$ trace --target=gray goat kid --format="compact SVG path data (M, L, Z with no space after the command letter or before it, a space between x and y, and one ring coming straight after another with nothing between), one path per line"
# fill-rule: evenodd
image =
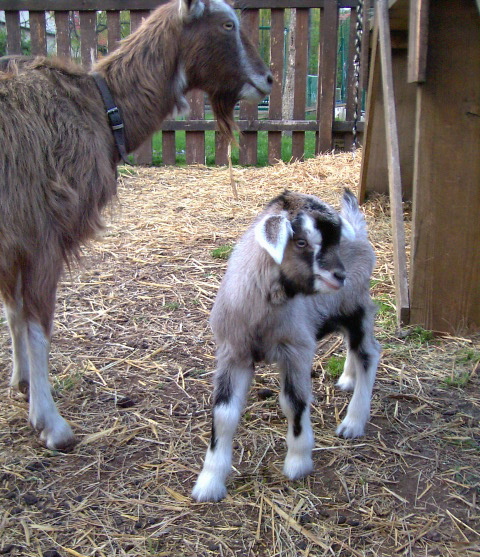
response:
M303 477L312 471L314 438L310 421L311 371L317 340L332 332L341 331L346 338L347 354L344 370L338 382L341 389L354 391L346 416L337 429L337 434L350 439L363 435L370 413L370 401L381 349L373 333L375 308L369 292L370 277L375 263L375 255L368 240L365 219L352 192L345 190L340 214L316 197L286 191L267 205L240 240L232 254L211 314L211 324L217 345L217 368L214 383L212 436L203 467L191 495L198 501L217 501L226 496L225 481L231 469L232 442L254 373L254 363L262 361L278 364L281 381L280 405L288 420L287 450L283 473L291 480Z

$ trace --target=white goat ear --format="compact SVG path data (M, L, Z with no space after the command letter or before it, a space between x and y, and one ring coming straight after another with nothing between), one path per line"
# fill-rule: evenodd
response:
M184 20L189 20L200 17L203 13L205 6L203 0L177 0L180 17Z
M351 241L355 240L356 235L354 230L352 226L345 218L341 217L342 228L342 232L341 233L344 238Z
M260 246L267 251L277 264L281 264L286 246L290 238L294 234L289 220L284 215L271 215L263 218L255 227L255 239Z

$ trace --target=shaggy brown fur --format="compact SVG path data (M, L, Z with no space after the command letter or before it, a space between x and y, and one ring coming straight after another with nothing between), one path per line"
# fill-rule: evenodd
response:
M11 385L23 391L30 389L30 419L50 449L71 444L73 436L68 425L59 415L46 387L48 348L52 327L57 283L64 263L77 256L81 245L102 227L101 211L116 193L116 167L119 157L100 94L91 73L68 62L43 58L10 57L0 63L0 109L0 288L13 341L14 368ZM184 94L193 87L202 89L209 95L221 129L228 137L233 133L233 107L240 98L257 101L270 92L272 76L251 45L238 31L238 21L232 8L222 0L173 0L159 8L111 54L91 69L104 78L123 117L128 151L133 151L158 129L166 115L189 106Z

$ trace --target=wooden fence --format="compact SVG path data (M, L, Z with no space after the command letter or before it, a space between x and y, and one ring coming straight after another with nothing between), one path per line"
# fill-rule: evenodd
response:
M259 10L270 10L270 62L275 85L268 100L267 110L240 102L237 121L241 132L239 140L239 163L246 165L257 165L258 132L266 132L268 136L268 162L272 163L281 158L282 134L291 137L291 157L295 160L304 158L305 132L315 133L315 153L326 152L338 147L351 151L353 142L354 104L354 77L353 66L357 0L237 0L236 7L240 8L242 24L256 44L259 40ZM80 51L83 65L89 67L98 50L97 11L106 11L107 38L104 47L107 51L114 49L120 37L120 12L129 10L131 31L136 29L149 12L166 0L1 0L0 7L4 11L8 54L21 54L20 10L28 10L32 54L46 54L47 37L46 14L55 16L56 54L65 57L71 57L71 12L74 11L80 27ZM205 132L215 130L215 122L206 118L205 95L199 91L188 94L191 110L188 119L164 121L162 128L162 164L176 164L176 132L184 129L186 136L186 163L205 163ZM296 7L295 64L295 85L293 105L293 119L282 119L282 85L285 61L285 40L286 10ZM334 119L336 85L338 32L340 16L344 17L350 9L350 35L347 69L347 92L345 108L345 122ZM320 9L319 23L318 90L314 119L307 118L306 94L307 84L307 59L309 44L309 20L312 10ZM215 131L215 164L227 164L227 144ZM150 164L152 160L152 145L150 141L135 153L136 163ZM360 83L360 99L366 83L368 48L362 48ZM363 133L363 123L359 122L358 133ZM364 25L368 22L365 12Z

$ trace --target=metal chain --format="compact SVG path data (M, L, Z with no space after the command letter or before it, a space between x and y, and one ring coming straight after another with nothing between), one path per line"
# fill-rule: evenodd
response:
M352 132L353 134L353 149L355 150L358 145L357 132L357 127L359 119L360 104L359 100L360 80L360 60L362 43L363 27L363 8L364 0L358 0L358 3L356 7L356 27L355 50L353 63L354 75L354 116Z

